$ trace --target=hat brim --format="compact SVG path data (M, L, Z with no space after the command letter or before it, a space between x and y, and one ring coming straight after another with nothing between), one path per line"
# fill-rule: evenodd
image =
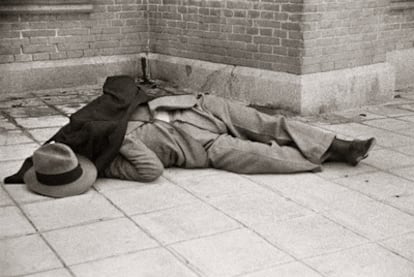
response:
M88 159L80 155L76 155L78 159L80 165L82 169L82 175L75 181L67 184L61 185L52 186L43 184L38 181L35 172L34 167L32 167L25 173L24 177L24 181L30 190L42 195L59 198L64 197L78 195L83 193L90 189L97 177L97 170L94 164Z

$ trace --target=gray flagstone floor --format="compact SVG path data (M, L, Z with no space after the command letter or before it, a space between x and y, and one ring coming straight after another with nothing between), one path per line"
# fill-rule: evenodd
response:
M240 175L212 169L200 170L169 169L155 182L148 184L99 178L92 190L83 195L61 199L52 199L29 192L24 185L0 185L0 276L190 276L242 276L246 277L273 276L305 277L309 276L414 277L414 89L397 91L395 100L383 105L369 106L344 112L296 118L345 137L377 137L378 144L367 159L357 167L329 163L321 173L285 175ZM67 122L69 115L90 101L101 92L97 87L85 87L75 89L42 91L30 94L0 98L0 179L15 172L23 160Z

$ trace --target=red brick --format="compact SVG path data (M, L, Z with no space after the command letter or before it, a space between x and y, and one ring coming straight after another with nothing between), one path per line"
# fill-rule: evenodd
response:
M77 50L88 49L89 47L89 43L77 42L67 42L65 43L58 43L58 45L57 46L59 51L64 51Z
M39 44L39 45L34 44L32 45L24 45L23 48L23 53L27 54L38 53L46 53L53 52L55 51L55 47L50 45L43 45Z
M85 28L81 28L83 29L66 29L58 30L58 36L78 35L85 35L89 34L89 29Z
M29 62L33 60L32 55L28 54L22 54L18 55L14 55L16 63L17 62Z
M119 41L99 41L91 43L90 48L94 48L98 49L103 48L115 48L119 47ZM86 48L82 48L80 49L84 49Z
M67 54L68 58L79 58L84 56L83 51L81 50L76 50L72 51L67 51Z
M64 52L50 53L50 58L51 60L55 60L66 59L67 57L67 53L63 51Z
M49 37L57 35L55 30L35 30L33 31L22 31L23 38L24 37Z
M48 60L50 59L49 53L35 53L37 54L33 54L33 61Z
M9 63L14 62L14 56L12 55L0 55L0 63Z

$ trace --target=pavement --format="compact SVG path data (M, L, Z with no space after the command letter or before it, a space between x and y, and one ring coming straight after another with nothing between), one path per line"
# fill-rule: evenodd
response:
M286 175L241 175L212 169L198 170L169 169L156 181L148 184L110 179L99 179L91 190L82 195L60 199L53 199L32 193L23 185L0 185L0 276L178 276L241 276L245 277L274 276L305 277L328 276L389 277L414 276L414 88L396 92L395 99L386 104L316 116L296 118L348 138L364 138L376 136L378 143L368 158L356 167L337 164L325 164L323 172ZM99 95L100 89L96 87L50 90L22 95L4 96L0 99L0 179L17 171L22 161L63 125L67 123L69 115Z

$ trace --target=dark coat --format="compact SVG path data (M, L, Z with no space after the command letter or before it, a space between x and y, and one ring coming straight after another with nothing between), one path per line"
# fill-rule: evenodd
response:
M113 76L106 79L103 89L103 94L70 117L70 122L59 130L53 137L49 139L46 143L53 141L63 143L71 147L74 152L84 156L91 160L95 165L100 175L115 157L118 153L125 135L128 121L131 115L139 104L148 102L151 98L138 88L132 78L127 76ZM24 162L19 171L13 175L5 178L4 183L23 183L23 178L24 174L33 164L31 157L29 157Z

